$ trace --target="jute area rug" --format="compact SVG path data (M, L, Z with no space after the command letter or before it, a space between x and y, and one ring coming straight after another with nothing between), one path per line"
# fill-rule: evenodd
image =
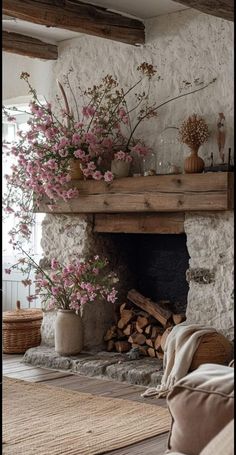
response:
M3 455L10 455L93 455L105 453L110 450L124 447L131 444L168 431L170 427L170 416L168 410L159 406L119 399L107 398L96 396L86 393L81 393L41 384L31 383L20 380L11 379L5 377L3 381Z

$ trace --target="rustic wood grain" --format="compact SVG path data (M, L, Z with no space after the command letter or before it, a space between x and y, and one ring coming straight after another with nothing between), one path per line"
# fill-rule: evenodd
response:
M163 234L167 233L172 234L180 234L184 232L184 213L147 213L143 214L138 213L106 214L94 214L94 232L111 233L124 233Z
M145 40L144 25L141 21L123 16L119 14L108 11L104 8L85 3L75 0L65 0L61 1L51 0L3 0L3 14L18 18L26 21L38 24L71 30L77 32L84 33L131 44L144 44Z
M149 298L145 297L134 289L132 289L128 292L127 296L128 300L129 300L140 308L147 312L163 325L163 327L166 327L166 325L172 314L170 310L164 309L160 306L159 306L158 302L154 302Z
M165 175L142 177L131 177L116 179L110 184L103 182L105 181L85 180L81 180L73 181L70 186L74 186L78 188L81 196L83 195L112 194L121 193L119 194L134 193L159 192L174 193L191 191L195 192L224 191L228 189L229 183L229 176L233 172L207 172L209 173L193 174Z
M49 210L47 200L42 201L36 211L48 213L103 213L168 212L205 211L212 211L229 210L233 208L233 204L232 197L228 196L232 193L233 179L228 172L218 172L216 173L194 174L186 174L175 176L167 175L159 176L117 179L112 184L108 185L104 182L86 181L78 181L71 184L72 186L76 185L80 191L79 197L66 202L58 201L53 210Z
M6 31L2 31L2 47L3 51L26 56L33 58L38 58L48 60L56 60L58 57L58 51L57 46L44 42L38 39L16 33Z
M218 1L212 0L179 0L176 2L186 6L200 11L204 13L208 14L225 19L230 21L234 21L234 0L216 0Z

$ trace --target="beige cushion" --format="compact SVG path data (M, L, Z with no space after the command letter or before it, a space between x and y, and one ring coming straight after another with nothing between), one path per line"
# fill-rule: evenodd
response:
M182 452L188 455L199 455L201 451L208 443L213 438L233 419L234 413L234 369L227 366L212 364L203 364L196 370L186 376L177 382L167 397L167 402L172 418L172 423L168 443L168 449L167 453L175 452Z
M234 420L232 420L213 438L201 452L200 455L232 455L234 452Z

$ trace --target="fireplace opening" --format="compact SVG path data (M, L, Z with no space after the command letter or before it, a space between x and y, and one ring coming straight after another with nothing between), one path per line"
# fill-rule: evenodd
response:
M99 234L97 235L109 238L113 250L109 252L112 265L114 269L120 271L120 298L124 300L130 288L134 288L140 293L156 302L163 300L171 302L172 309L177 313L183 313L186 311L189 286L186 280L186 271L189 266L189 256L186 244L186 234L119 234Z

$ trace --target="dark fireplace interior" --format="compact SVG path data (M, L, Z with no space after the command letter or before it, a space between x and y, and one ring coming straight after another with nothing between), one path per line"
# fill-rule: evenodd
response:
M170 301L173 309L177 312L185 312L187 304L187 297L189 286L186 280L186 271L189 266L189 255L187 250L185 234L119 234L98 234L111 239L112 249L109 253L113 267L121 271L122 279L121 291L124 299L129 289L134 288L145 296L150 298L154 301L166 300Z

